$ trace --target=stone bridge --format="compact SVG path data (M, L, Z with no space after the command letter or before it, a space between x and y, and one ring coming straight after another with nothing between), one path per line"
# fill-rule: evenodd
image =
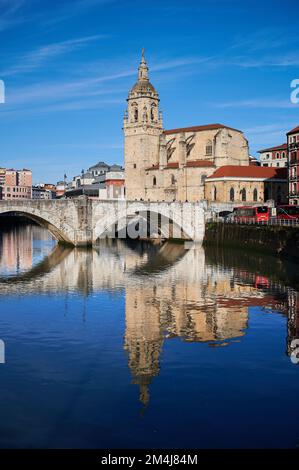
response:
M205 213L204 206L199 203L127 201L121 200L90 200L83 198L79 199L47 200L49 201L31 200L0 201L0 214L10 214L28 217L50 231L58 241L77 246L92 245L100 238L111 237L152 238L193 240L199 242L203 241L205 226Z

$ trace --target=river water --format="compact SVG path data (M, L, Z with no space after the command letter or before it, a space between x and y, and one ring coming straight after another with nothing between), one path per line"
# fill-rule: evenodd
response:
M58 246L47 230L34 225L14 222L10 224L4 219L0 224L0 337L5 348L5 363L0 364L0 448L191 448L287 448L299 446L298 418L299 376L295 341L299 336L299 283L298 266L272 257L225 249L207 248L185 249L184 245L167 243L160 245L119 240L104 241L94 249L71 249Z

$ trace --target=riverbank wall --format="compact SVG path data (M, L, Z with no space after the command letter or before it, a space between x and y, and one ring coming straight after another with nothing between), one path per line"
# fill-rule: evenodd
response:
M206 226L204 242L205 245L213 245L247 249L259 252L263 252L276 255L299 262L299 228L295 227L272 225L249 225L209 222Z

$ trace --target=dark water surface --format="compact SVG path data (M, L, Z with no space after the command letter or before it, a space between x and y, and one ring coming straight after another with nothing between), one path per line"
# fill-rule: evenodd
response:
M91 250L60 248L45 229L26 224L8 226L2 223L0 230L0 338L5 342L6 364L0 364L0 447L27 448L103 448L126 447L160 448L299 447L299 366L292 361L293 342L299 335L298 266L269 257L231 250L210 248L184 249L183 245L167 244L155 246L145 243L106 242Z

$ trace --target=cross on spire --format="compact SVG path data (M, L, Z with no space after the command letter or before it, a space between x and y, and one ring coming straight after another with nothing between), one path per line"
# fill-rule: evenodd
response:
M144 52L144 48L142 48L142 52L141 61L138 70L138 80L148 80L148 67L145 59Z

